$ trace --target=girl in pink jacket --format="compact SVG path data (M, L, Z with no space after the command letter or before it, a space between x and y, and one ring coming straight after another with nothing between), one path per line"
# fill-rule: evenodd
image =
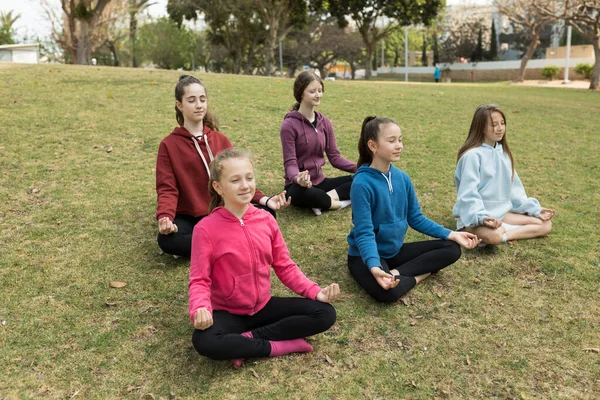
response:
M311 352L313 347L302 338L325 331L334 324L336 317L335 309L329 304L339 296L339 286L334 283L323 289L306 277L292 260L275 219L268 212L256 208L250 203L255 193L253 164L249 154L232 148L223 152L213 160L210 166L209 190L211 198L209 209L210 214L196 225L193 232L189 290L189 313L194 326L193 345L200 354L216 360L231 359L236 367L241 366L245 358L276 356L297 352ZM303 298L272 297L270 291L270 266L284 284Z

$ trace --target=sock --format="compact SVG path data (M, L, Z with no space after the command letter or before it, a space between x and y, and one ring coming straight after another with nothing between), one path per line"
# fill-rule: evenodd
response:
M503 233L502 236L502 242L505 243L508 241L506 233Z
M277 341L269 341L271 345L271 350L270 357L274 357L288 354L296 352L313 352L313 347L305 340L301 338L300 339Z
M351 205L351 200L342 200L340 201L341 205L340 209L344 208L350 205Z
M233 358L232 363L235 368L239 368L243 365L244 359L240 359L242 358L238 359L234 359ZM241 336L242 336L253 339L253 335L251 331L249 331L241 334Z
M322 213L321 209L319 208L312 208L312 211L318 216L320 216Z

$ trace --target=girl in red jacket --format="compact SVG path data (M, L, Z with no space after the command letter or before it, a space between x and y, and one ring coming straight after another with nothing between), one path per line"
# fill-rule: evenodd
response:
M210 214L196 225L193 232L189 290L189 313L194 326L193 345L200 354L216 360L232 360L235 366L240 366L245 358L276 356L297 352L311 352L313 347L302 338L325 331L334 324L336 317L335 309L329 304L339 296L339 286L334 283L323 289L306 277L292 260L275 219L270 214L251 205L255 192L253 164L248 153L233 149L222 152L210 165ZM270 266L284 284L303 298L272 297L270 291Z
M191 250L192 234L195 224L208 213L209 194L207 189L209 178L209 165L213 158L225 149L233 148L229 139L218 131L217 121L208 108L206 88L196 77L182 74L175 88L175 108L178 127L160 143L156 167L157 210L156 215L159 229L158 244L163 251L170 254L189 257ZM269 198L257 190L252 200L275 216L275 211L289 205L289 200L285 202L285 192Z

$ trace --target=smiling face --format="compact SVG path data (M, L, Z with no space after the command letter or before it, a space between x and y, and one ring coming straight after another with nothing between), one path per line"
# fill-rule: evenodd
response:
M373 158L386 163L394 162L399 160L403 149L402 135L400 127L394 123L388 123L379 125L379 133L376 141L369 140L369 147L373 153Z
M495 111L491 113L490 119L487 124L485 129L484 136L484 143L485 143L495 148L495 143L501 141L504 136L505 132L505 122L504 118L501 113Z
M206 93L204 87L197 83L193 83L186 86L181 101L176 101L176 106L183 115L184 121L197 123L202 122L207 113L208 105Z
M313 80L305 89L302 94L302 99L301 104L306 106L313 107L319 105L323 94L323 88L321 84L318 80Z
M238 209L243 208L249 204L254 196L256 189L253 166L251 162L248 158L231 158L223 161L221 174L218 181L212 183L214 190L222 197L225 207L229 209L233 208Z

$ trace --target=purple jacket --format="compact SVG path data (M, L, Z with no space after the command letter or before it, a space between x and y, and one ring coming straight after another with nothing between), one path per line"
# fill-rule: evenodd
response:
M326 179L321 167L325 164L324 151L333 167L352 173L356 172L357 164L342 157L338 149L331 120L316 111L317 120L316 129L299 111L291 111L285 117L280 130L280 135L282 146L285 175L285 186L295 182L296 177L301 171L308 170L310 175L312 184L317 185Z

